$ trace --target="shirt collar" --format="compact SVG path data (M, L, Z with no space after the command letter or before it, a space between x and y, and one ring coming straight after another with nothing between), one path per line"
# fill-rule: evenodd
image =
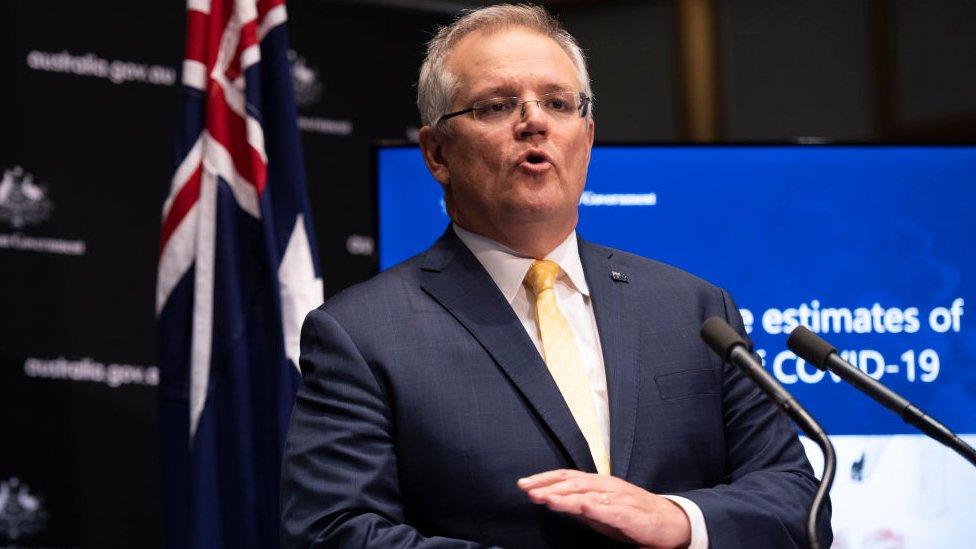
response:
M452 223L452 228L460 239L469 249L484 267L510 304L513 301L534 259L523 255L489 238L468 231ZM583 295L588 297L589 293L580 259L576 233L572 231L564 241L548 254L545 258L558 264L573 286Z

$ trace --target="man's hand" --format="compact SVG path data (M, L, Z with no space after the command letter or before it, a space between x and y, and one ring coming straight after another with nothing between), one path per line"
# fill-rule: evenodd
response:
M620 541L634 543L642 547L667 548L688 546L691 538L691 527L687 515L676 503L613 476L594 474L573 470L562 469L546 472L520 479L517 484L536 504L544 504L552 510L577 516L598 532Z

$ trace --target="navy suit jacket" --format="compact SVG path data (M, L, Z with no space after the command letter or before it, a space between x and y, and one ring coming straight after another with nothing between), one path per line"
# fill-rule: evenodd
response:
M428 251L335 296L307 316L301 336L301 364L305 377L292 415L284 458L282 484L282 538L284 547L598 547L619 545L573 518L532 503L516 485L518 478L563 467L596 472L587 444L542 359L512 309L481 264L450 229ZM734 367L720 362L697 336L703 319L718 315L743 332L739 312L726 292L673 267L579 240L580 256L590 291L604 356L609 397L611 473L654 493L686 496L703 510L711 548L804 546L804 520L817 483L791 423ZM826 547L831 541L828 506L819 537Z

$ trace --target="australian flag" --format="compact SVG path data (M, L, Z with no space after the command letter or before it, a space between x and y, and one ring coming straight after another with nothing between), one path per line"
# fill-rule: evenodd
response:
M185 56L182 73L183 117L178 142L179 163L163 208L156 306L159 330L160 424L167 547L276 547L278 538L278 489L280 462L287 423L300 378L298 367L298 334L305 314L322 302L322 286L307 199L284 23L287 18L283 0L188 0Z

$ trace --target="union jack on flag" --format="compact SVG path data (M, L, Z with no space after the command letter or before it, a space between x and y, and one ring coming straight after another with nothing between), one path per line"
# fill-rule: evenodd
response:
M292 403L301 378L298 368L298 336L305 314L322 302L323 293L307 198L285 30L286 12L283 0L188 0L185 59L182 74L184 96L182 125L178 136L179 162L163 207L156 303L159 330L160 418L167 547L275 547L278 539L278 486L281 455Z

